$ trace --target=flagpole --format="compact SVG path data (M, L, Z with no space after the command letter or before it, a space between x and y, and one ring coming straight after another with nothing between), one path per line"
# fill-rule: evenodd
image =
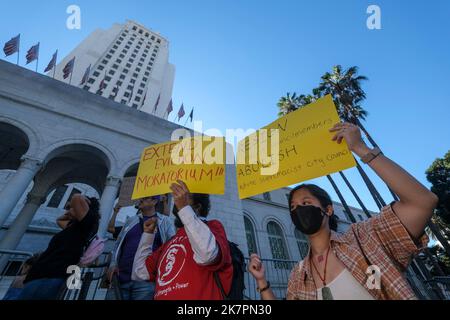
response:
M189 117L188 116L183 126L186 126L187 120L188 122Z
M36 73L38 72L38 68L39 56L39 50L40 44L38 41L38 45L37 48L38 48L37 52L36 67Z
M19 65L20 50L20 33L19 36L18 46L17 55L17 65Z

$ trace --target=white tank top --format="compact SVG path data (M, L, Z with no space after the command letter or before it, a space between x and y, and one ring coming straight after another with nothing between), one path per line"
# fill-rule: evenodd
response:
M331 291L334 300L375 300L368 292L352 275L346 268L331 282L327 286ZM323 300L321 288L317 289L317 296L318 300Z

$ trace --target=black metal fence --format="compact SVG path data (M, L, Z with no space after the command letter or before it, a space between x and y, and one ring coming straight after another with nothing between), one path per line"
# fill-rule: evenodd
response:
M80 286L69 289L67 281L62 287L59 299L66 300L104 300L106 299L117 300L121 299L120 291L118 285L117 277L114 277L112 287L106 280L107 272L111 257L111 253L104 253L97 260L95 264L84 268L80 268ZM406 273L408 281L414 290L419 299L428 300L450 300L450 277L446 276L436 275L431 272L433 261L425 254L421 254L413 260ZM265 269L266 279L271 282L271 287L275 295L279 299L285 299L286 295L289 278L292 270L298 262L297 261L270 259L261 259ZM33 255L32 253L13 250L0 250L0 256L9 256L9 262L3 270L0 270L0 298L1 300L11 284L18 275L19 277L24 262ZM246 288L244 294L244 298L248 300L259 300L260 296L256 290L257 286L254 277L246 270L244 279ZM244 260L248 264L249 258Z
M287 287L291 271L298 262L296 261L285 260L271 259L261 259L265 269L266 278L270 283L273 291L275 295L278 299L285 299L286 295ZM247 271L245 273L245 284L246 288L244 293L245 299L254 300L259 300L260 298L259 294L256 290L257 287L256 282L252 275ZM244 259L247 265L249 261L249 258Z

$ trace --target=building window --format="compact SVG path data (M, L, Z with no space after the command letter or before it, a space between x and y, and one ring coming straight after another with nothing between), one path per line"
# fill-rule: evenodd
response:
M137 96L136 96L134 100L138 102L139 102L141 98Z
M130 79L130 83L135 84L136 80L134 79Z
M110 59L113 57L109 54L107 54L106 57L106 59Z
M89 84L93 84L95 81L96 80L92 78L91 77L88 81Z
M98 70L104 70L105 67L103 65L99 65L98 68Z
M140 87L143 88L145 88L145 83L140 83Z
M124 80L125 79L125 75L123 74L121 74L120 77L120 79Z
M137 93L141 95L143 94L143 90L141 89L139 89Z
M111 79L111 77L109 76L105 76L105 81L110 81Z
M143 34L143 30L141 28L139 31L139 34Z
M68 187L69 186L64 185L56 188L50 200L47 205L47 207L58 208L60 204L62 199L67 191Z
M106 65L108 62L105 58L103 61L102 59L102 63Z
M132 65L129 63L127 63L126 66L127 68L131 68Z
M156 57L156 54L154 53L152 53L152 57Z
M144 58L140 58L140 62L144 62L146 60Z
M149 76L150 73L148 72L143 73L146 75L144 76Z
M113 48L114 49L118 49L118 45L114 45ZM110 50L110 53L113 54L115 53L115 50ZM120 44L120 43L121 42L117 43Z
M117 81L116 84L118 86L120 86L124 83L121 81Z
M131 46L127 45L125 47L127 50L131 48L129 47ZM125 49L124 51L126 52Z
M116 64L115 64L111 67L116 70L118 69L118 65Z
M264 200L269 201L271 201L271 196L269 192L265 192L264 194L263 192L263 196Z
M140 61L138 64L139 67L142 67L143 65Z
M155 40L155 36L153 36L152 35L151 40Z
M269 238L269 241L273 259L278 260L289 260L288 253L286 243L283 233L282 229L275 221L270 221L267 225L267 230ZM275 268L280 269L289 269L289 266L287 262L279 261L274 261Z
M297 229L295 229L294 233L299 251L302 260L303 259L304 259L308 253L309 248L309 244L307 239L303 233L302 233Z
M133 104L132 107L136 109L138 108L138 104Z
M116 59L116 62L120 64L122 61L121 59Z
M157 43L161 43L161 39L157 39Z
M108 74L113 75L115 74L115 71L114 70L110 70L108 73Z
M127 100L123 99L121 100L121 104L126 104L127 102Z
M135 70L136 72L140 72L141 70L138 66Z
M139 52L137 51L139 50L135 49L132 51L137 54Z
M136 78L138 77L138 73L133 73L133 77Z
M142 81L146 82L148 79L149 78L144 77L143 76Z
M120 54L119 56L122 60L125 56L124 54Z
M124 95L124 97L128 98L130 96L130 92L125 92Z
M146 55L145 53L141 55L145 58L147 57L147 54Z
M128 90L132 90L133 88L133 86L132 85L128 85L127 88Z
M124 69L123 72L124 73L126 74L130 71L128 69Z
M147 31L145 34L145 37L149 38L147 37L149 37L149 33Z
M133 53L131 56L132 58L136 58L136 54Z
M256 239L255 232L253 224L250 219L246 216L244 214L244 223L246 235L247 244L248 248L248 254L249 256L254 253L258 252L256 243Z
M95 71L93 74L94 77L97 77L101 74L97 71Z

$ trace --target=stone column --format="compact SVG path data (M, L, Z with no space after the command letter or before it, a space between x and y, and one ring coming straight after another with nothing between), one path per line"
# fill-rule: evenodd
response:
M101 238L106 236L108 224L112 214L114 203L116 199L120 186L121 178L114 176L108 176L105 187L102 194L100 201L100 211L101 217L98 234Z
M29 226L36 212L42 203L43 204L45 201L46 197L42 195L37 195L30 192L27 197L27 201L26 203L0 241L0 249L15 250ZM0 270L4 270L3 269L8 261L9 257L7 255L0 257Z
M37 159L33 159L28 157L23 157L22 162L19 168L0 193L0 228L4 223L9 215L13 210L19 200L24 193L36 174L42 167L42 161Z

